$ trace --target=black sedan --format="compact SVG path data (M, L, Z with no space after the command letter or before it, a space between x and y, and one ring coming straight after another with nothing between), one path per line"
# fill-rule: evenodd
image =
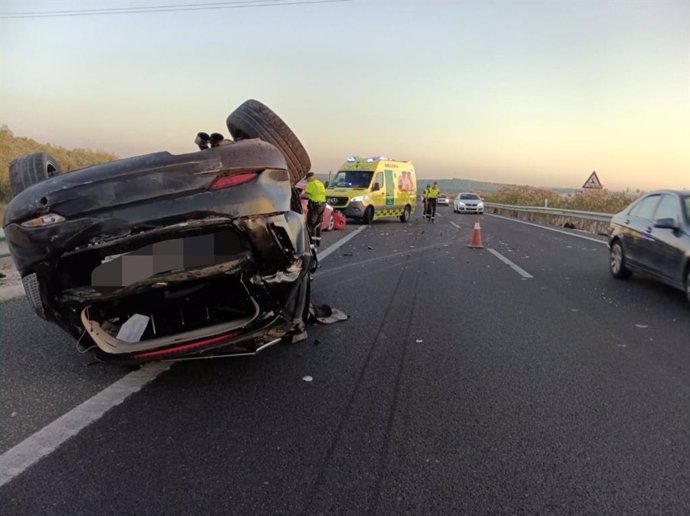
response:
M615 278L624 279L630 277L633 272L645 273L662 282L684 291L690 302L690 191L664 190L650 193L635 201L624 210L613 217L609 228L610 268L611 273Z
M28 300L39 316L55 323L103 360L135 363L164 359L183 359L253 353L303 331L309 307L310 273L316 263L295 185L310 168L310 159L298 139L278 116L258 101L248 100L228 116L227 125L234 142L219 135L211 145L198 136L199 151L176 155L162 152L110 162L63 174L57 161L42 152L16 159L9 168L13 197L5 212L4 227L11 254L24 283Z

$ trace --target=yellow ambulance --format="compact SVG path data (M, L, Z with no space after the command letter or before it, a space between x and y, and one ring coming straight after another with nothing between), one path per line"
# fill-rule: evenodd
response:
M358 219L367 224L378 218L397 217L403 222L407 222L416 209L416 177L414 167L410 161L391 160L382 156L369 158L349 157L330 181L326 190L327 202L349 218Z

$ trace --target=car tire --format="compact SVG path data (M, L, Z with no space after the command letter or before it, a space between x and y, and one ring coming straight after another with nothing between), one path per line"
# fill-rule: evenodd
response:
M610 244L610 259L609 261L610 271L613 277L619 279L624 279L628 278L632 275L632 271L627 268L625 254L620 240L616 240Z
M335 223L335 219L333 215L331 214L328 221L327 229L328 231L332 231L334 229Z
M411 209L409 205L406 205L404 209L402 214L400 217L400 221L404 223L408 222L410 218Z
M686 271L685 287L686 295L688 301L690 304L690 264L689 264Z
M269 108L257 100L249 99L242 104L227 117L226 124L234 140L258 138L270 143L280 150L286 161L291 180L293 186L302 179L311 168L311 163L307 152L297 137L282 119Z
M16 159L9 166L10 187L12 195L15 196L27 188L33 185L43 181L62 172L61 168L55 159L45 152L39 152Z
M363 224L369 225L373 222L374 214L374 209L372 206L368 206L365 210L362 220Z

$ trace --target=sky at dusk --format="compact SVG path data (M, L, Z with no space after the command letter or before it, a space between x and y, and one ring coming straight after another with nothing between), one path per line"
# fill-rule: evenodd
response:
M467 1L399 0L305 1L255 0L215 1L166 0L20 1L0 1L0 125L6 125L17 135L56 145L104 150L125 157L165 150L178 154L195 150L193 139L197 131L228 133L224 119L247 98L259 99L278 113L292 128L308 150L316 173L334 172L349 155L381 155L414 162L419 178L461 178L504 183L580 188L593 170L608 189L690 188L690 0L507 0ZM85 10L106 9L99 15L86 15ZM143 6L157 12L133 12Z

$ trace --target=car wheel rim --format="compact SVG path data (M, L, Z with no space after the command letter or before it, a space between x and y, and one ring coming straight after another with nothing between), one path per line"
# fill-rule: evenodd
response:
M621 269L622 263L622 250L618 244L613 246L611 253L611 260L610 265L611 269L614 273L618 273Z

